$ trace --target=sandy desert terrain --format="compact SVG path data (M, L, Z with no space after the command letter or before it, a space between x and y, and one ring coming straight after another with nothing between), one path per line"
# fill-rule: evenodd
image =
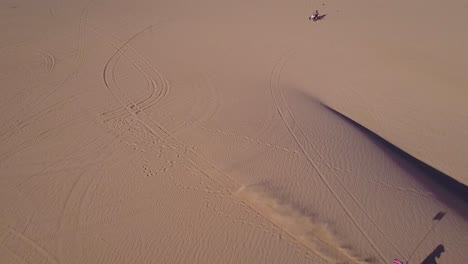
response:
M12 0L0 2L0 263L392 263L394 258L419 264L441 244L444 248L437 263L468 264L468 211L467 206L468 162L468 65L467 2L462 0L369 1L261 0L241 1L125 0ZM307 19L317 9L326 17L316 22ZM447 176L454 180L451 185L440 184ZM438 212L445 212L443 218L433 219Z

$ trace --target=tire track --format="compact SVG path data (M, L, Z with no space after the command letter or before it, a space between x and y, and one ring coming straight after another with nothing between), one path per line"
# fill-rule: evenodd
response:
M192 152L198 160L200 156L196 154L193 150L191 150L180 141L170 132L158 123L153 120L146 115L139 106L133 107L128 107L128 104L124 103L122 98L117 95L116 90L132 105L137 105L131 102L131 99L127 97L125 93L113 82L112 71L110 68L120 53L124 52L126 46L133 40L153 27L150 26L141 31L136 34L120 47L108 61L105 66L103 72L103 79L106 87L116 99L128 112L131 115L153 134L164 142L180 155L184 156ZM209 173L204 172L205 175L218 183L220 187L228 186L233 184L240 186L240 184L231 178L223 185L218 178L225 178L223 177L212 177ZM206 162L206 160L200 160L198 163L189 158L188 159L196 168L200 167L197 165L203 161ZM156 131L149 123L155 124L159 132ZM141 113L141 117L137 117L137 112ZM211 165L206 167L212 167Z
M228 132L218 129L214 130L203 126L201 129L207 132L214 134L219 134L225 136L229 136L235 138L235 139L240 140L259 145L262 145L266 147L270 148L274 150L280 150L289 153L297 154L300 152L296 150L295 150L282 146L264 142L262 141L256 140L252 138L245 136L240 135L232 132Z
M19 153L23 151L27 148L32 146L35 143L37 143L52 136L58 135L58 132L71 126L87 122L90 118L94 117L89 114L83 114L78 116L71 119L67 120L61 124L55 127L47 129L34 137L26 140L10 149L4 153L0 154L0 164L3 163L14 155Z
M55 59L53 55L45 51L40 50L36 50L36 52L41 58L43 62L42 71L39 75L41 76L36 79L30 76L25 77L28 81L27 85L17 91L5 101L5 103L0 106L0 111L3 111L3 109L20 100L21 99L20 95L25 95L29 90L38 86L37 82L38 83L43 81L50 73L54 69L56 64ZM7 78L10 73L7 73L6 76ZM33 81L36 83L35 85L31 82ZM16 52L21 52L20 50Z
M180 133L189 128L197 127L204 124L214 116L218 111L221 105L220 99L220 95L218 89L212 85L209 78L204 74L199 74L200 78L197 84L198 88L208 90L208 96L200 92L196 94L200 96L199 97L205 99L201 102L198 102L192 106L194 108L200 105L204 108L203 109L192 115L187 119L177 126L170 130L174 133ZM195 111L190 111L191 113Z
M39 55L43 58L44 63L43 74L48 74L55 68L56 62L54 56L48 52L42 50L38 50Z
M44 117L51 113L56 112L62 108L68 103L72 102L74 99L73 95L70 97L65 99L61 101L55 103L47 107L32 115L27 118L20 121L14 129L13 128L6 131L1 135L0 136L0 143L7 141L10 138L25 128L37 121L39 121Z
M433 194L430 192L422 192L412 188L407 188L395 185L390 184L380 180L375 180L365 177L361 177L360 179L382 186L383 188L387 188L392 190L396 190L401 192L426 198L431 199L433 199ZM339 168L337 167L333 167L332 166L333 170L341 172L350 175L352 174L352 172L348 170Z
M99 141L102 138L97 138L93 140L89 143L84 144L88 132L91 127L88 127L81 133L69 144L67 146L55 159L46 166L39 171L29 176L23 181L17 185L17 188L20 189L27 183L36 178L42 175L58 164L62 162L73 154L84 148L89 146L89 145ZM78 147L72 151L70 151L76 144ZM84 134L85 138L81 138Z
M149 96L143 98L138 100L134 104L133 100L131 103L130 108L138 107L138 109L144 110L152 106L166 97L168 93L168 85L166 85L167 81L162 81L163 85L161 85L162 88L159 93L156 93L157 82L150 76L136 63L132 61L133 66L137 68L140 72L144 74L146 80L151 92ZM122 56L116 58L114 65L113 63L112 72L113 81L116 85L117 83L115 71L116 67ZM129 58L125 52L121 53L129 59ZM121 110L125 112L124 109Z
M37 134L31 138L27 139L16 145L12 147L8 150L0 154L0 164L4 162L13 156L42 141L46 139L59 134L59 132L68 128L75 125L79 125L90 121L96 119L100 120L101 123L105 123L100 114L94 114L87 112L65 120L56 126L42 131ZM62 107L73 100L74 95L66 100L57 103L43 110L35 115L42 117L49 113L58 111ZM30 177L29 176L27 181L30 179L40 175L45 172L48 168L52 167L55 163L60 161L60 160L65 157L61 155L65 153L60 154L58 158L53 162L38 173ZM40 121L40 118L34 118L35 116L28 118L34 120L28 123L26 119L20 128L21 129L25 128L34 122ZM5 142L8 138L8 136L14 136L15 130L0 140L0 142ZM47 113L41 113L45 111ZM73 142L70 146L74 144Z
M125 136L126 132L113 135L113 139L107 142L106 137L99 137L90 141L85 143L86 138L77 137L73 144L68 145L65 151L51 164L38 173L32 176L37 176L44 171L59 163L64 162L66 158L71 156L83 150L83 153L81 159L84 161L89 160L89 153L98 153L98 157L89 164L84 165L85 170L79 166L72 170L82 170L73 184L71 190L76 190L78 185L86 186L86 187L79 197L80 204L82 204L90 186L94 182L102 178L102 173L98 173L103 170L105 164L114 155L116 147L115 143ZM64 218L71 219L74 224L78 221L74 221L79 218L80 210L70 209L68 205L64 205L60 216L51 218L44 221L33 223L34 224L58 224L59 228L62 222L65 222ZM65 200L65 204L70 204L74 200L71 196L76 196L76 192L70 191ZM88 176L85 174L89 171L88 167L97 168L95 174ZM43 239L55 237L55 233L41 238ZM23 186L26 182L18 184L19 187ZM77 148L70 151L72 147L78 145ZM35 189L37 185L29 187L31 189ZM76 161L78 157L72 157ZM98 209L106 208L104 207L98 207ZM91 147L91 150L86 148ZM86 184L82 185L84 181Z
M7 225L6 228L6 233L1 241L1 245L8 248L7 246L10 242L12 244L16 244L14 240L18 240L17 243L20 242L25 244L30 248L36 252L41 256L49 263L59 264L60 262L51 254L44 248L22 233L18 231ZM15 249L18 248L18 245L13 245ZM0 227L1 228L3 229L3 227ZM10 235L7 234L9 233Z
M86 55L87 31L87 17L88 13L87 8L82 10L80 17L79 29L78 46L78 54L74 61L75 69L64 77L58 84L54 85L50 88L46 89L38 96L31 101L33 102L28 102L28 106L25 106L18 114L13 116L0 127L0 129L4 128L8 124L12 123L8 130L13 129L17 129L18 124L21 122L21 118L27 115L37 108L40 104L65 84L76 76L81 69L85 59ZM16 122L13 120L18 120Z
M144 110L154 106L165 99L168 95L171 87L169 82L160 71L147 60L136 50L129 45L127 45L123 50L123 52L116 58L112 68L113 78L115 78L115 67L122 56L125 56L128 61L141 73L143 74L147 82L150 91L149 95L138 99L133 104L127 103L127 107L133 108L137 107L140 109ZM93 25L90 29L109 42L114 48L119 49L120 45L124 42L116 36L112 34L103 33L101 27ZM119 108L108 111L101 114L102 116L106 117L106 121L108 121L119 118L127 117L128 115L124 107L119 107ZM130 50L132 54L138 58L139 63L126 53L125 50ZM160 87L159 91L157 91L157 87ZM143 66L140 65L142 61ZM116 83L115 79L113 83Z
M88 190L94 179L95 174L87 175L89 169L84 169L73 183L71 189L64 201L65 201L62 209L62 213L58 223L60 236L57 242L57 252L59 259L64 260L64 245L76 240L76 230L79 229L81 210L85 195L87 194ZM94 163L97 164L96 175L100 175L106 164L113 156L114 151L113 150L115 144L120 137L116 137L109 143L99 147L93 152L101 152L95 160L100 161ZM71 234L71 238L65 239L64 233Z

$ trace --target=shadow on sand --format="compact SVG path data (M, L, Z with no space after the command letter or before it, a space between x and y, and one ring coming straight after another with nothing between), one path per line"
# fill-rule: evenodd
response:
M309 20L313 20L314 22L317 21L321 20L328 14L323 14L325 15L319 15L319 16L315 18L311 16L309 19Z
M436 257L437 259L441 257L441 254L445 252L445 248L444 248L443 244L440 244L434 249L432 253L427 256L421 264L437 264Z
M428 192L432 193L436 199L443 203L447 207L452 209L459 215L468 221L468 210L465 209L468 204L468 187L449 176L412 156L375 133L358 123L330 107L321 102L316 98L306 93L300 89L292 89L304 97L312 103L321 105L342 120L353 126L361 132L378 147L401 168L414 177L419 182L427 188Z
M449 176L429 165L414 157L375 133L358 123L337 111L330 107L324 104L321 104L326 108L357 128L371 139L375 143L386 151L397 155L397 158L393 155L389 155L392 159L396 159L400 158L406 162L397 162L405 169L410 171L417 169L421 172L430 177L427 177L430 182L422 181L427 185L429 182L431 189L437 188L434 192L436 196L441 187L462 200L466 203L468 203L468 187Z

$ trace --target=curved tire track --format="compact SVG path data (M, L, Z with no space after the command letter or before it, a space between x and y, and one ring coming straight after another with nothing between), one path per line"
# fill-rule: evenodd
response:
M220 108L221 105L219 92L217 88L213 86L210 80L206 74L199 74L200 78L197 83L197 86L201 89L206 89L209 93L197 93L200 97L206 99L201 102L197 102L193 107L198 107L196 106L202 105L203 109L198 111L189 117L180 124L178 124L175 128L171 129L174 133L180 133L184 131L189 128L199 127L202 126L216 114ZM191 113L194 111L190 111Z
M18 132L19 125L22 121L21 118L27 115L37 108L40 104L60 88L66 83L76 76L79 71L84 63L84 60L86 56L86 47L85 47L87 40L87 16L88 12L86 7L81 13L79 27L78 50L78 54L75 60L75 69L64 77L59 83L44 91L37 97L32 100L32 102L28 102L28 106L24 107L18 114L13 116L0 127L0 128L4 128L8 124L13 123L0 135L3 136L9 132L13 130ZM17 121L15 122L15 118Z
M52 71L55 67L56 62L54 56L48 52L41 50L36 50L36 52L41 58L43 63L41 71L38 77L34 78L29 76L25 77L28 81L28 84L25 85L25 87L21 88L17 91L11 96L7 99L5 101L0 107L0 112L7 108L12 104L16 103L21 100L21 96L25 96L30 90L39 86L38 83L42 82ZM23 52L18 50L17 52ZM6 75L8 78L8 73Z
M125 56L130 63L140 72L144 75L150 91L149 95L138 99L134 102L125 104L129 107L132 108L138 107L140 109L144 110L149 108L164 100L168 95L170 91L170 84L169 82L160 71L149 62L136 50L130 46L128 44L114 60L112 64L112 75L115 79L115 67L122 56ZM106 40L118 50L121 46L123 42L116 35L103 33L101 28L97 26L94 26L90 29ZM107 121L128 116L124 106L100 114L105 117ZM131 51L133 55L137 56L140 63L138 63L124 51L128 49ZM116 80L112 81L116 84ZM159 86L159 91L156 90ZM147 68L145 71L144 67Z

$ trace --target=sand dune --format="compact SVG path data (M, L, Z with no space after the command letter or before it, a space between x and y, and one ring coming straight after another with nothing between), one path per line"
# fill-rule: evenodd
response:
M467 38L465 31L467 5L462 1L336 1L147 1L94 0L90 1L24 1L0 2L0 59L0 263L390 263L395 258L420 264L440 243L445 247L438 263L466 263L468 245L466 200L448 186L439 184L435 170L421 166L408 156L336 113L343 114L420 160L466 185L466 103ZM327 17L315 23L307 19L317 9ZM441 221L432 219L439 211L447 213ZM442 15L443 21L427 18Z
M462 17L468 12L468 5L463 1L452 1L446 4L439 1L414 1L402 4L399 0L374 3L366 1L353 1L346 4L333 4L333 8L342 8L339 18L327 21L318 34L326 34L326 38L319 38L314 44L316 49L322 51L314 54L315 61L321 61L321 67L315 72L313 80L304 78L298 78L307 91L340 112L373 131L417 158L453 177L468 186L468 170L466 160L468 147L467 143L468 107L466 103L468 78L465 73L468 69L468 56L466 50L468 38ZM432 15L444 17L441 19L431 19ZM361 18L355 18L353 14L360 14ZM313 67L309 61L306 68ZM298 63L302 68L304 63Z

